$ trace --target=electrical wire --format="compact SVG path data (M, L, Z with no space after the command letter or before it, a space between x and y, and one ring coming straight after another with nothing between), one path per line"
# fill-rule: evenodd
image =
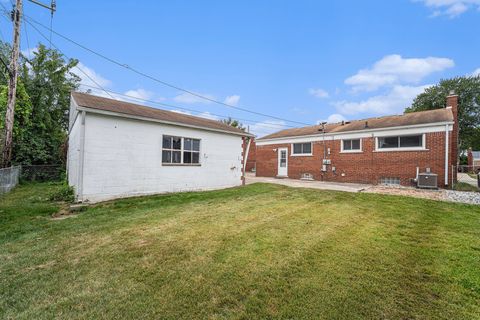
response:
M23 15L26 17L32 22L40 26L65 40L97 56L105 60L139 75L149 79L153 81L163 85L186 93L204 100L218 104L223 106L269 118L302 125L311 125L311 124L295 121L271 115L236 106L208 97L180 87L176 85L167 82L145 73L128 65L129 64L122 63L114 59L110 58L105 55L87 47L84 45L50 28L30 17L31 16Z
M228 118L228 116L221 115L208 112L191 109L161 102L145 99L139 98L134 96L123 94L109 90L108 90L103 87L91 77L87 73L77 66L78 69L96 85L97 87L85 84L81 84L81 86L97 89L101 90L107 94L110 98L115 99L115 98L112 94L150 103L157 104L163 106L182 110L195 113L204 114L208 113L210 115L223 118ZM283 128L287 127L292 128L296 128L293 126L285 125L263 122L255 120L250 119L238 118L234 118L241 121L247 122L258 125L260 123L261 126L273 128ZM48 39L46 35L44 34L28 21L24 20L27 23L39 33L44 39ZM65 56L66 58L70 58L62 52L56 45L52 43L52 46Z
M201 114L206 114L222 118L228 118L229 116L217 114L205 111L201 111L193 109L182 107L175 105L161 102L137 97L130 95L124 94L110 90L104 89L107 91L116 96L118 96L136 100L142 102L154 104L165 107L167 107L181 110ZM265 125L271 127L283 128L287 127L292 128L297 128L292 126L271 123L267 123L263 122L261 125ZM231 117L237 120L257 124L262 121L257 120L241 118ZM93 89L101 89L94 86L89 85L85 84L80 84L80 86Z
M76 68L88 78L96 85L102 90L110 97L113 99L114 99L114 97L96 81L84 71L77 65ZM47 37L37 28L27 20L25 19L26 22L39 33L42 37L48 41L48 37ZM67 55L62 52L59 48L52 43L52 46L61 53L68 59L70 59Z

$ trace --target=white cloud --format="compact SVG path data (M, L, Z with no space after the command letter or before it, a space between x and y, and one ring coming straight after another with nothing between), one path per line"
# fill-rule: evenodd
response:
M476 70L472 72L469 76L472 77L480 76L480 68L477 68Z
M318 119L317 124L319 124L325 121L328 123L337 123L342 121L346 121L347 120L343 115L336 113L335 114L331 114L326 120L319 120Z
M471 8L476 8L478 11L480 8L480 0L413 0L416 2L422 2L426 6L434 10L431 16L435 17L444 15L450 17L448 18L453 18L457 17Z
M410 106L414 98L425 90L425 89L431 85L415 86L409 86L395 85L387 94L374 96L362 101L357 102L345 101L340 101L333 104L339 113L351 115L361 113L387 114L402 113L405 107Z
M224 101L224 103L230 105L237 106L238 103L240 99L240 96L238 95L230 95L232 96L227 96Z
M72 72L81 78L81 84L88 86L98 87L99 85L102 87L109 87L112 83L111 81L105 78L91 68L87 67L87 66L80 62L79 62L77 66L72 69Z
M309 89L309 94L317 98L327 98L329 97L329 93L325 90L320 88L315 89L311 88L313 89Z
M185 92L173 98L174 101L181 103L189 104L202 103L206 104L210 103L210 101ZM196 93L199 95L206 97L210 99L216 99L215 96L211 95L212 94Z
M199 117L200 117L212 120L220 120L220 117L217 116L212 114L211 113L207 111L197 115Z
M453 60L446 58L429 57L425 58L403 58L400 55L395 54L388 55L375 63L372 68L359 70L358 73L346 79L345 84L352 86L354 92L363 91L374 91L382 87L403 84L416 84L432 73L442 71L455 65Z
M285 121L277 120L266 120L264 121L258 122L249 126L250 132L254 134L258 137L262 137L267 135L287 128Z
M221 118L215 115L214 115L207 111L199 114L193 114L190 112L182 110L176 109L171 109L170 111L182 114L195 116L204 118L212 120L216 120L219 121L220 119Z
M126 95L137 99L144 100L149 100L154 96L153 92L148 91L140 88L140 89L133 90L129 90L124 93Z
M35 48L29 48L21 51L22 55L28 59L30 59L34 58L34 53L37 53L38 51L38 47L33 47Z

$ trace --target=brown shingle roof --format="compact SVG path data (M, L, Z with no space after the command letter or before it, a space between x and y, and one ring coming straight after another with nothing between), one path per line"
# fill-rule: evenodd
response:
M410 113L399 115L381 117L350 121L346 121L343 125L341 123L325 124L325 133L336 133L356 131L370 129L377 129L404 126L453 121L453 114L451 109L436 109L432 110ZM312 135L323 133L321 132L322 125L316 125L306 127L289 129L283 130L263 137L258 140Z
M119 113L127 115L141 117L171 123L180 124L208 129L216 131L223 131L235 134L250 135L242 130L222 123L220 121L212 120L194 116L182 114L176 112L163 110L122 101L106 98L78 92L72 92L72 96L78 106L93 109Z

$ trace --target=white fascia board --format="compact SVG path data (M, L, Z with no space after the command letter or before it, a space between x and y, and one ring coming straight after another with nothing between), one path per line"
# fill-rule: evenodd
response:
M183 127L215 132L240 136L254 137L254 135L246 132L244 133L240 133L232 132L224 130L192 125L177 122L167 121L138 116L120 113L102 110L80 106L77 108L79 111L83 111L91 113L106 115L117 117L132 119L151 122L160 123L170 125L179 126Z
M331 133L300 136L294 137L288 137L272 139L259 140L255 141L258 146L264 145L305 142L309 142L326 141L346 139L353 139L375 137L395 135L401 135L420 134L438 132L445 132L445 127L447 124L451 132L453 129L453 122L438 122L434 123L416 125L396 127L373 129L354 131L349 132Z

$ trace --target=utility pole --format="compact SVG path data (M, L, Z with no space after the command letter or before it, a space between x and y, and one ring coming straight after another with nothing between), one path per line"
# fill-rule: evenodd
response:
M23 0L16 0L15 6L12 12L12 19L14 28L13 33L12 53L11 57L10 66L8 71L9 77L8 93L7 108L5 118L5 127L4 142L1 163L4 168L10 165L12 153L13 130L14 120L14 114L16 99L16 94L18 74L18 65L20 46L20 31L23 6ZM31 2L51 10L52 16L56 9L56 3L54 0L51 2L51 6L47 6L35 0L30 0Z
M2 167L9 167L11 160L13 135L14 113L16 98L16 94L18 74L18 64L20 41L20 28L21 24L20 22L22 14L22 0L16 0L16 4L14 9L12 12L12 17L14 25L13 37L12 52L9 71L9 81L7 107L5 118L5 126L4 145L2 157Z

